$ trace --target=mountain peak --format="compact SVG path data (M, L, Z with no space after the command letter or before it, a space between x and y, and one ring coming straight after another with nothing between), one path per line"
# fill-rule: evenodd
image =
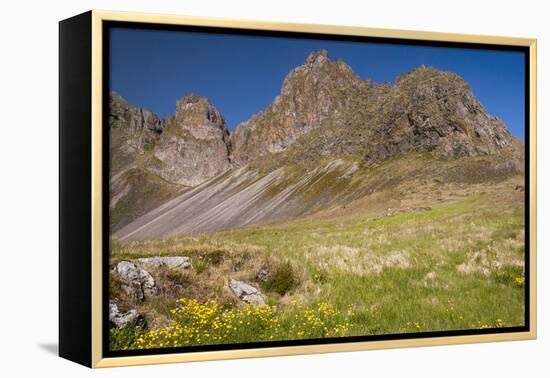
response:
M180 106L193 105L202 105L206 106L210 105L211 107L211 104L208 98L204 96L193 93L181 97L179 100L176 101L176 107L179 108Z
M319 128L324 124L341 125L344 121L342 115L347 114L350 103L362 91L363 83L350 67L340 60L336 62L329 60L327 50L322 49L309 54L304 64L293 69L284 79L280 94L275 99L272 104L262 111L256 114L248 121L239 125L232 137L234 151L233 160L239 164L244 164L267 154L282 152L299 137Z
M456 85L465 89L470 87L465 80L453 72L441 70L432 66L422 65L406 73L399 75L396 80L396 84L408 82L417 86L427 81L445 82L449 85Z
M121 109L125 109L129 107L129 103L117 92L113 90L109 92L109 99L110 107L113 109L117 109L118 113L121 113Z
M311 52L308 56L305 62L305 64L307 64L311 65L330 61L328 57L328 51L324 49L322 49L315 52Z
M109 96L111 99L120 100L126 102L122 96L117 92L115 90L111 90L109 94Z
M178 124L183 128L192 129L208 127L213 127L222 130L225 134L227 130L226 122L221 114L210 101L207 97L195 94L190 94L179 99L176 103L176 119Z

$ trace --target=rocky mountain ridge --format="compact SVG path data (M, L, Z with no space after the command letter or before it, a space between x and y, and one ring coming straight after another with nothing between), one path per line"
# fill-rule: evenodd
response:
M428 152L437 158L473 157L496 154L505 147L521 150L501 120L490 115L474 96L468 84L456 74L422 66L397 78L395 84L377 84L361 79L343 60L331 61L325 49L310 54L302 65L292 70L284 80L280 93L269 106L238 126L231 134L223 116L206 97L190 94L177 101L175 114L164 119L147 110L130 105L119 95L113 92L110 97L109 123L111 162L111 213L115 214L112 226L115 231L166 202L191 188L207 185L218 177L240 177L232 185L239 189L262 179L254 166L268 165L268 185L275 185L288 165L309 165L314 170L323 159L351 158L361 163L377 163L404 154ZM509 166L520 167L521 163L513 162Z
M302 140L299 150L316 150L320 155L361 154L368 160L380 160L409 151L429 151L441 157L473 156L492 153L510 144L511 136L503 122L486 111L473 94L468 84L455 74L423 66L398 77L394 85L373 83L359 78L348 65L340 60L331 62L325 49L309 54L304 64L292 70L284 80L280 93L268 107L237 126L234 133L230 134L222 115L205 96L189 95L177 101L175 115L162 120L150 111L131 106L116 93L111 94L110 128L128 128L127 144L137 152L153 150L153 157L147 166L149 170L170 182L187 186L194 186L235 166L242 166L252 161L284 152L296 142Z
M440 157L473 156L492 153L510 143L511 136L503 122L489 114L474 96L468 84L455 74L423 66L400 76L393 85L385 84L374 84L367 80L361 80L343 61L331 62L325 50L309 55L305 64L292 71L285 80L280 94L266 110L255 115L248 121L239 125L232 137L235 150L233 159L236 163L245 164L268 154L282 152L298 141L297 155L304 155L310 158L343 154L362 154L366 160L377 161L411 151L429 151Z

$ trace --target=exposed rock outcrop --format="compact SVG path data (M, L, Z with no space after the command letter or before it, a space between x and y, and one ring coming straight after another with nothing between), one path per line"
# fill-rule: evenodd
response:
M232 143L234 150L233 158L240 166L260 157L283 151L298 138L325 124L330 124L336 127L342 126L351 103L355 97L367 95L370 84L362 80L342 61L333 62L329 60L328 53L324 50L310 54L303 65L296 68L289 73L283 83L280 95L276 97L273 103L264 110L238 126L232 137Z
M401 75L385 96L378 100L378 104L372 113L374 130L373 136L376 143L368 143L366 151L368 157L381 159L411 151L433 151L437 156L449 157L472 156L495 153L499 149L510 144L511 136L502 121L488 114L473 94L471 88L462 78L451 72L443 72L431 67L420 67L407 74Z
M157 295L157 289L155 285L155 281L151 274L143 269L136 267L136 265L127 261L120 261L114 269L122 284L122 287L126 294L138 301L141 301L147 298L153 297Z
M124 313L120 312L117 304L113 301L109 301L109 323L113 326L117 328L123 328L131 325L135 325L143 319L136 310L132 309Z
M195 95L191 95L180 99L177 103L175 116L165 119L166 130L153 150L153 159L147 168L170 182L188 186L195 186L229 169L230 165L229 158L229 132L224 119L218 110L211 104L207 98Z
M191 267L191 261L189 257L183 256L154 256L156 257L140 258L134 260L139 264L146 267L158 268L160 267L179 268L186 269Z
M229 283L230 288L237 297L243 301L252 305L257 306L265 304L265 296L256 288L244 282L231 279Z
M112 92L109 99L109 129L111 132L112 144L118 148L112 149L113 155L111 161L115 164L114 171L119 164L117 153L128 154L128 155L141 154L152 149L164 129L164 125L157 115L148 110L136 107L131 105L116 92Z

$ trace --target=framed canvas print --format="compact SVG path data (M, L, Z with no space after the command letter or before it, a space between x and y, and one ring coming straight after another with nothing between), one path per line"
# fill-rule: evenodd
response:
M93 11L60 22L60 356L91 367L98 367L417 346L528 339L536 338L536 133L536 41L532 39L449 34L322 25L278 23Z

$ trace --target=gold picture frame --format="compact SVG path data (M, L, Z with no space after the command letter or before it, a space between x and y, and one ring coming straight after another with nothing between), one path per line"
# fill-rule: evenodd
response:
M89 222L82 225L78 232L88 235L86 239L72 241L72 250L64 240L71 227L78 227L65 216L64 209L85 194L71 194L69 189L63 190L63 168L61 174L62 197L66 196L66 202L60 204L61 208L60 285L60 355L93 368L151 364L276 356L411 347L535 339L537 334L536 281L536 221L537 189L536 144L537 82L536 63L537 39L414 31L331 25L303 24L152 14L94 10L60 23L60 81L61 146L63 151L64 122L79 120L90 120L90 128L83 127L82 138L89 146L91 166L83 174L90 178L82 185L89 185L90 198L86 205L88 210ZM104 140L103 88L104 62L104 26L106 22L124 22L142 24L177 25L283 32L295 32L342 36L375 37L400 40L519 46L528 49L528 64L529 106L526 110L529 115L529 176L529 234L525 236L529 240L528 300L529 326L527 331L484 334L369 341L259 348L204 351L113 357L105 357L103 351L104 338L103 327L105 272L104 267L103 202L105 198L104 166L102 153ZM71 286L75 289L90 288L89 294L83 295L84 310L90 314L79 323L68 326L74 300L69 298L75 294ZM71 76L66 72L70 63L63 59L72 59L79 49L89 49L89 55L81 57L82 61L88 59L89 77L82 79L82 73ZM73 92L64 96L63 91L70 92L72 76L84 81L83 94L90 92L88 104ZM65 115L69 108L75 108L74 101L79 101L85 115ZM77 338L87 345L80 353L72 351L78 343ZM68 255L86 251L82 261ZM83 42L74 40L77 32L84 32ZM62 166L66 156L62 150L60 161ZM71 174L73 168L67 165L66 174ZM70 336L78 330L82 331L77 335ZM90 280L79 284L78 280Z

